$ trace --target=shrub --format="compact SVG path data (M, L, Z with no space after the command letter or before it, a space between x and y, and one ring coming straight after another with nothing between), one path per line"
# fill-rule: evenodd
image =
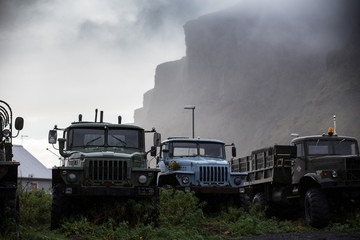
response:
M161 189L160 194L160 201L161 199L160 208L160 220L161 224L166 225L175 226L179 225L190 226L197 226L203 221L204 217L202 209L205 204L204 202L200 203L200 201L193 192L189 193L185 193L181 191L177 191L173 189Z
M20 208L20 225L24 226L39 227L46 225L46 226L50 223L51 213L51 194L47 193L42 190L34 190L27 192L20 190L19 198Z

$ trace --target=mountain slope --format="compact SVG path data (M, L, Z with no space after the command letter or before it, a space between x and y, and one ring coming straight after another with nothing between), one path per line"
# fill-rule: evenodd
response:
M360 5L358 1L323 0L319 1L302 0L294 1L271 1L256 0L244 2L230 9L204 16L186 23L184 27L186 46L186 56L177 61L160 64L156 70L155 87L144 95L144 107L135 111L135 123L147 128L154 127L165 136L191 136L191 112L183 109L183 105L195 105L195 135L208 138L217 138L237 145L240 155L248 154L252 150L274 144L286 144L291 140L290 133L296 132L302 135L324 133L332 124L332 117L335 113L338 119L337 128L339 134L360 137L360 123L357 119L360 108L360 88L359 19Z

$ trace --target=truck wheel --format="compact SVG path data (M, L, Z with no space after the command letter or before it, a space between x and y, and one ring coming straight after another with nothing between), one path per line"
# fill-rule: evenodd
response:
M18 197L17 197L14 199L8 200L5 205L6 211L7 211L6 214L8 218L14 220L16 225L17 224L19 223L19 210Z
M260 193L256 193L252 201L253 204L258 204L259 208L258 206L258 211L264 211L267 205L267 200L266 202L265 194L262 192L258 192Z
M250 203L250 199L248 195L244 193L245 194L240 194L239 199L240 203L240 207L244 209L245 212L249 212L251 201Z
M152 215L151 219L155 226L157 227L159 223L160 209L160 198L158 194L156 194L152 199L151 201L152 203L153 208Z
M51 229L56 229L60 227L60 224L64 217L67 216L67 205L68 201L66 198L55 195L54 194L52 199L51 218Z
M320 189L316 188L310 188L306 193L304 202L305 214L306 220L308 224L316 228L320 228L324 227L328 225L329 217L329 211L328 202L325 195Z

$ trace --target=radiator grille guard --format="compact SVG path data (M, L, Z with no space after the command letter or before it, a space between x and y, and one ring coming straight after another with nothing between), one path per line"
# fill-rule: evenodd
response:
M360 159L358 158L347 158L346 161L346 165L347 179L345 180L360 181Z
M94 184L112 183L113 184L123 184L127 182L127 162L125 161L113 160L89 160L88 165L88 173L87 175L89 180Z
M199 169L199 175L200 183L203 184L223 184L227 182L228 180L228 167L220 166L200 166Z

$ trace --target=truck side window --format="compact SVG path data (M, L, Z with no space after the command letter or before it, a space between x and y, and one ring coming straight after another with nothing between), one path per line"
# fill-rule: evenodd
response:
M297 157L303 157L304 155L304 151L303 144L302 143L298 143L297 145L296 143L297 151Z

